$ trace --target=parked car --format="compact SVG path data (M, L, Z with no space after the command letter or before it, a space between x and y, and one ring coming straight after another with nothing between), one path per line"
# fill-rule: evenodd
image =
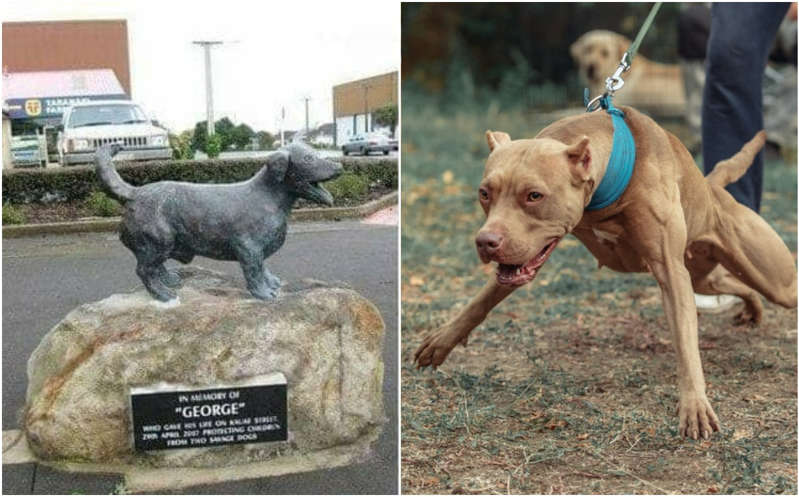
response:
M58 138L59 161L61 166L94 161L94 151L104 144L119 143L124 148L116 155L115 160L135 160L170 159L172 154L166 129L153 125L140 106L130 101L90 101L73 105L64 112Z
M385 155L388 155L391 148L388 138L384 135L379 133L367 133L353 136L348 142L342 145L342 152L345 156L354 152L359 153L363 155L367 155L373 152L381 152Z
M22 135L18 136L13 136L11 140L11 151L13 163L15 167L35 167L44 166L46 162L42 152L44 142L36 135Z
M396 138L389 138L389 143L391 150L396 151L398 151L398 139Z

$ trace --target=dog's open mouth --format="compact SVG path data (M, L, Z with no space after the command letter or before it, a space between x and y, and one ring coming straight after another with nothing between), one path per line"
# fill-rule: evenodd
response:
M561 238L554 238L547 243L542 250L526 263L517 265L500 263L497 267L496 276L499 284L511 286L520 286L530 282L534 279L539 269L546 261L559 242Z
M317 182L310 182L306 188L306 196L309 200L323 204L328 206L333 205L334 200L332 194Z

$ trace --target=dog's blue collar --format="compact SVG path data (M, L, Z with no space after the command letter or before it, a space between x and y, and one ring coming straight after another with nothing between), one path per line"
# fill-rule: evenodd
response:
M596 210L606 207L614 202L622 195L629 183L633 172L635 160L635 143L632 135L624 119L624 113L612 105L611 97L607 95L600 99L601 107L607 111L611 116L614 128L612 150L603 179L596 189L585 210Z

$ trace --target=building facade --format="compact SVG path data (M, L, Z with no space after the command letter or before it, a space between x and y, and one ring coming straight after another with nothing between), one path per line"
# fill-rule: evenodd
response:
M38 136L44 155L57 156L56 142L57 128L65 109L73 104L89 100L130 99L132 95L127 24L125 20L89 20L85 21L5 22L2 27L3 105L13 136Z
M337 85L333 87L333 114L335 126L334 145L339 146L358 133L378 131L390 134L390 129L378 125L374 122L373 115L375 110L389 105L398 106L398 71L392 72Z
M127 24L125 20L92 20L86 21L10 22L2 24L3 104L11 117L13 134L26 134L58 123L64 110L71 104L93 99L130 99L132 94L130 79Z
M97 20L79 21L24 22L3 22L2 27L2 61L4 73L101 69L111 69L127 95L132 98L130 75L127 24L125 20Z

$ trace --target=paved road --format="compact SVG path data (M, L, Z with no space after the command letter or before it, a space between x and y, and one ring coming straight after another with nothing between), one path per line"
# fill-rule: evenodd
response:
M188 493L272 494L366 493L375 494L397 493L397 308L397 226L378 226L352 222L295 224L291 228L285 245L267 264L284 282L306 277L345 281L376 304L386 323L384 397L388 421L369 461L342 468L186 489ZM113 293L129 291L140 284L134 273L134 259L113 233L34 237L3 240L3 326L2 330L3 390L3 430L17 428L27 386L26 363L41 337L77 305L101 299ZM104 476L62 473L39 464L3 466L3 493L69 494L74 493L109 494L123 479L117 475ZM236 275L244 283L237 264L196 258L194 264Z

